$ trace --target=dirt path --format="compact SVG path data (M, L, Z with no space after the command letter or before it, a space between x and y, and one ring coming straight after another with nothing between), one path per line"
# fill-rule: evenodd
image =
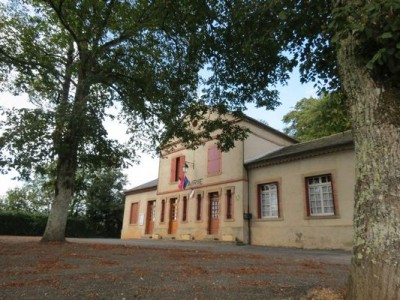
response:
M336 295L328 290L319 291L319 299L337 299L346 281L350 263L350 254L346 252L303 250L246 246L237 246L229 244L169 241L134 241L69 239L69 243L57 243L43 244L38 242L39 238L0 237L0 299L299 299L312 290L324 288L335 291Z

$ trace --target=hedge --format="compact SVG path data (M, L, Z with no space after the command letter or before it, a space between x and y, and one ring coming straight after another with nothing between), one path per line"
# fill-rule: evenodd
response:
M47 221L48 216L44 214L33 214L22 212L14 212L0 211L0 235L8 235L31 236L39 236L43 235ZM89 227L90 222L84 217L71 217L67 219L66 237L112 237L119 238L119 236L110 236L110 232L99 232L92 229Z

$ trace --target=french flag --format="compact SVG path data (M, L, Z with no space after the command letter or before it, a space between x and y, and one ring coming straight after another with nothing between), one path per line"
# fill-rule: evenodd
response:
M182 179L182 176L179 181L178 188L181 190L185 190L188 184L190 183L187 177L185 176L184 175Z

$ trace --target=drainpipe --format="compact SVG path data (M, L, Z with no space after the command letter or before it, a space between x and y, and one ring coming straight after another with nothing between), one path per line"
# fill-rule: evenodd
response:
M249 172L247 166L244 165L245 159L246 144L244 139L244 141L242 141L242 152L243 158L242 156L243 165L246 171L247 181L247 213L244 214L244 219L247 220L248 232L248 245L251 245L251 223L250 204L250 197L249 178Z
M249 172L247 167L244 168L246 168L247 180L248 184L247 185L247 213L248 231L248 243L250 246L252 241L251 232L251 220L252 216L250 212L250 189Z

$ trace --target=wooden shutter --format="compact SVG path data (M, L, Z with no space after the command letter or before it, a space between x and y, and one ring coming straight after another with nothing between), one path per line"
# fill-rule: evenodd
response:
M178 176L177 180L179 180L179 178L183 178L184 174L183 169L183 167L185 163L185 156L180 156L179 159L177 166L178 166Z
M170 182L175 182L176 180L176 169L177 163L176 165L177 159L176 157L171 160L171 169Z
M171 183L179 181L179 178L182 178L184 174L183 171L183 167L185 163L185 156L179 156L181 157L176 157L171 160L171 166L170 181Z
M136 224L138 219L138 203L132 203L131 206L130 223L131 224Z
M216 145L214 145L208 149L208 165L207 169L208 171L208 175L213 175L221 173L221 152Z

